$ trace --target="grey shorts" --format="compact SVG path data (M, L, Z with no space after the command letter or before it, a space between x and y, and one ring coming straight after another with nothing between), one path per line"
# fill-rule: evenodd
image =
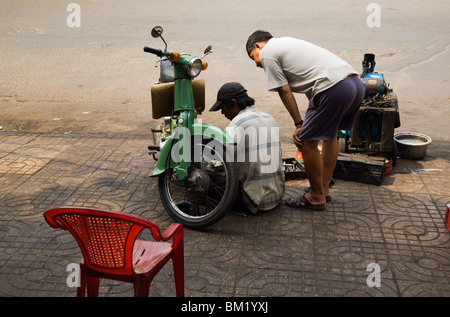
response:
M302 141L325 140L331 140L335 138L338 130L351 130L356 115L363 99L364 93L364 86L358 75L351 75L328 89L315 95L310 101L304 118L304 122L298 136Z

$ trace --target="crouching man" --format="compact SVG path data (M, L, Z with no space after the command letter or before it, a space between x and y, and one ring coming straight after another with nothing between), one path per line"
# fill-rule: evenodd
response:
M255 100L247 95L247 91L240 83L232 82L223 85L219 90L217 96L217 101L209 111L220 111L224 116L231 121L226 130L237 142L235 157L239 180L239 193L233 208L238 208L243 212L249 212L255 214L259 211L265 211L273 209L279 205L285 193L285 182L282 159L281 145L279 139L279 128L273 117L266 113L260 111L254 106Z

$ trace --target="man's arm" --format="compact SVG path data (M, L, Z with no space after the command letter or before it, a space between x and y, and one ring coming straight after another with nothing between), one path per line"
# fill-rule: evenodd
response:
M284 85L284 86L277 88L278 93L285 107L288 111L292 118L294 122L294 124L299 122L302 120L301 117L296 100L289 85ZM294 142L298 148L301 148L302 142L297 136L301 128L301 124L295 128L293 135Z
M296 100L289 85L284 85L286 86L279 87L277 90L280 97L285 107L288 111L292 118L295 124L296 123L301 121L301 117Z

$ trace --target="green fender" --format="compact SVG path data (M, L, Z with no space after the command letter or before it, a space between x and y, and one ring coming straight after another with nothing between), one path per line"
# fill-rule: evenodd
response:
M173 145L174 147L178 142L178 140L174 140L173 135L168 138L160 152L158 160L154 169L149 176L154 177L159 175L165 172L166 168L173 168L177 169L179 178L180 180L184 179L187 175L187 170L191 163L182 161L180 162L175 162L170 156ZM214 139L219 141L225 144L236 144L235 140L230 136L222 129L216 126L207 123L195 122L192 128L191 136L194 136L195 141L195 136L207 139ZM182 138L179 142L182 142Z

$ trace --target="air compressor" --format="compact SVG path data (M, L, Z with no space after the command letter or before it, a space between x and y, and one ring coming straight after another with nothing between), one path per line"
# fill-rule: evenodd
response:
M338 134L339 152L344 153L349 153L368 152L383 155L387 155L391 157L394 165L397 159L397 150L394 138L394 129L400 127L400 120L398 102L397 96L389 86L385 79L383 74L374 71L376 63L374 54L366 53L362 62L362 72L360 77L364 85L364 98L358 111L351 131L344 130L340 130Z

